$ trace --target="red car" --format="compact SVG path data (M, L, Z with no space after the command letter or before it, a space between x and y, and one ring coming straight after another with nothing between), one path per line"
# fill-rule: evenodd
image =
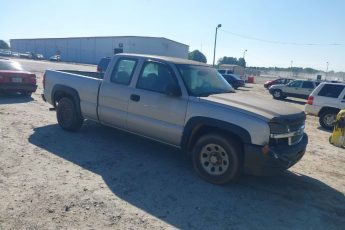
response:
M23 70L23 69L19 63L10 60L4 59L0 59L0 93L16 93L18 92L26 96L31 96L32 93L36 91L37 87L36 80L36 75L32 73Z
M284 85L289 83L291 81L295 79L284 78L280 78L278 79L277 79L265 82L264 86L267 90L270 86L280 84L284 84Z

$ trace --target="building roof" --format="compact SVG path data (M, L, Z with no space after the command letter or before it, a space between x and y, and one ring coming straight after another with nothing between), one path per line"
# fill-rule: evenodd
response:
M10 43L11 41L22 40L37 40L54 39L89 39L106 38L147 38L162 39L179 44L189 47L190 46L183 43L179 42L163 37L159 37L141 36L95 36L93 37L70 37L52 38L26 38L14 39L10 39Z
M116 54L117 56L136 57L148 58L170 62L176 64L186 64L193 65L206 66L210 66L208 64L191 60L179 58L163 56L155 55L136 54L126 53L119 53L121 54Z

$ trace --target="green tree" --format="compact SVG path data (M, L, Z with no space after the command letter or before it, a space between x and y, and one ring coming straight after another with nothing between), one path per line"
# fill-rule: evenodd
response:
M238 59L234 57L229 57L225 56L221 58L218 61L218 65L224 64L228 64L237 65L241 66L245 68L246 66L246 62L244 58L240 58Z
M218 61L218 65L225 64L230 64L237 65L238 63L238 62L237 58L224 56L225 57L220 58Z
M195 51L189 52L188 57L189 60L192 60L200 62L207 63L207 60L204 54L198 50L193 50Z
M9 45L3 40L0 40L0 49L9 49Z

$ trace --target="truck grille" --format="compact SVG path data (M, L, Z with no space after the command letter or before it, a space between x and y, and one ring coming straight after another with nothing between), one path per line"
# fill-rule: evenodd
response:
M298 144L302 139L304 134L304 130L305 120L300 119L288 123L286 124L274 122L269 123L271 135L271 144L282 145L291 145Z

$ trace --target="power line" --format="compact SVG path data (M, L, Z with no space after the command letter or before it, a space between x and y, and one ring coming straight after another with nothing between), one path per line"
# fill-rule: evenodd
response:
M341 46L344 44L338 43L304 43L292 42L278 41L263 39L246 35L236 33L232 32L222 29L219 30L222 31L222 32L236 36L250 40L253 40L267 43L284 45L288 45L303 46Z

